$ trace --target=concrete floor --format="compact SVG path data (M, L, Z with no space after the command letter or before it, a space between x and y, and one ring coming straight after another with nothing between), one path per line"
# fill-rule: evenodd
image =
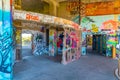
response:
M88 54L85 56L81 56L79 60L73 62L66 65L60 64L58 60L52 57L34 56L29 56L23 59L24 60L20 62L15 64L14 69L14 80L117 80L114 75L114 71L117 67L117 60L112 59L107 57L101 56L97 54Z

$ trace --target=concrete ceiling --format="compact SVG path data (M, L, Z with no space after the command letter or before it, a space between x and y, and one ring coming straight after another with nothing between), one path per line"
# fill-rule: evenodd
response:
M111 1L115 1L113 0L81 0L81 2L85 3L89 3L100 2L104 2ZM56 0L56 2L69 1L71 1L69 0ZM70 0L72 1L78 1L80 0Z
M115 1L113 0L80 0L84 3L89 3L100 2L104 2L111 1Z
M52 4L58 6L59 6L59 2L67 1L71 1L69 0L37 0L38 1L30 0L21 0L23 5L24 4L26 5L23 7L28 8L26 7L30 8L28 7L32 8L30 7L35 7L41 10L42 10L44 4L42 3L40 3L42 2L40 1L45 2L49 4ZM113 1L115 0L81 0L81 2L85 3L89 3L100 2ZM80 1L78 0L70 0L72 1ZM17 1L18 0L16 0L16 1Z
M61 3L59 2L70 1L80 1L78 0L36 0L38 1L32 0L14 0L17 2L21 2L21 5L17 7L19 8L20 6L20 9L28 11L36 12L44 14L54 15L55 17L56 13L56 12L53 8L59 7ZM103 2L112 1L117 1L115 0L80 0L81 2L86 3ZM52 11L54 12L51 12Z

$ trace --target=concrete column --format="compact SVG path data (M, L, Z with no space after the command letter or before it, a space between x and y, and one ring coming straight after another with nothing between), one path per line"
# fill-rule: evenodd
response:
M14 1L14 5L15 9L21 9L21 3L22 5L21 1L22 2L21 0L16 0L18 1Z
M54 10L53 11L54 16L58 16L56 15L57 13L57 6L55 4L53 7Z
M66 57L67 53L66 44L66 36L65 38L66 34L66 30L64 33L63 46L62 55L62 59L61 63L63 64L67 64Z
M120 77L120 57L118 60L118 74Z
M22 59L22 30L21 29L17 29L16 32L16 60L18 61Z
M32 33L32 55L33 53L35 48L34 39L34 35Z
M112 58L115 59L116 57L116 49L113 45L112 47Z
M50 10L49 8L50 15L56 16L57 14L57 6L54 4L50 3Z
M13 70L12 67L13 69L12 63L13 65L13 40L12 38L13 34L12 19L11 14L11 10L12 0L0 0L0 80L11 80L13 79L12 72L13 74Z

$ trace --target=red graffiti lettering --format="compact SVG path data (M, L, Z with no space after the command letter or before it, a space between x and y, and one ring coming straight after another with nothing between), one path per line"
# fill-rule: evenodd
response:
M30 14L26 14L26 19L28 20L39 21L39 17L37 16L32 15Z

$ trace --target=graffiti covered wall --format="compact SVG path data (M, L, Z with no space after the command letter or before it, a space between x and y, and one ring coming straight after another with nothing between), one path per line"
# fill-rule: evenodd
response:
M31 34L32 34L32 44L31 42L32 46L33 54L36 55L40 55L44 54L43 51L43 46L46 46L46 35L45 37L46 33L39 31L37 31L24 29L23 28L22 33ZM27 40L27 42L28 42L28 41Z
M82 30L83 33L82 34L87 32L86 36L88 34L106 34L107 36L106 42L107 40L106 45L107 45L106 56L111 56L112 53L110 52L112 52L111 49L112 46L116 46L117 42L118 44L116 34L115 35L116 31L120 30L119 29L119 23L120 15L106 15L102 16L91 16L83 17L81 21L81 25L83 29ZM81 37L84 39L84 36Z
M118 22L118 44L116 46L116 54L120 54L120 15L116 15L116 19Z
M118 25L120 25L120 21L119 23L120 19L120 15L104 15L102 16L91 16L83 17L81 21L81 25L84 31L82 32L86 31L84 32L88 31L86 32L94 32L92 33L97 32L101 32L101 29L107 29L114 28L112 29L117 30L118 29Z
M97 32L97 28L96 30L97 27L99 32L100 30L101 25L102 26L104 22L110 20L114 20L114 15L106 15L104 16L93 16L83 17L81 21L81 24L82 28L86 29L86 31L91 32Z
M115 14L120 14L120 0L113 0L106 2L102 2L90 3L86 4L86 9L85 7L86 12L85 10L86 13L84 13L88 16L89 15L93 16L94 14L94 16L97 15L102 15ZM106 1L108 0L104 0ZM112 5L112 6L111 7L111 5Z
M57 51L57 43L56 45L57 37L57 33L55 29L50 29L49 36L49 44L50 56L55 56Z
M0 0L0 80L11 80L12 78L12 61L13 49L13 45L12 34L13 36L12 23L11 25L12 21L10 7L10 0Z

